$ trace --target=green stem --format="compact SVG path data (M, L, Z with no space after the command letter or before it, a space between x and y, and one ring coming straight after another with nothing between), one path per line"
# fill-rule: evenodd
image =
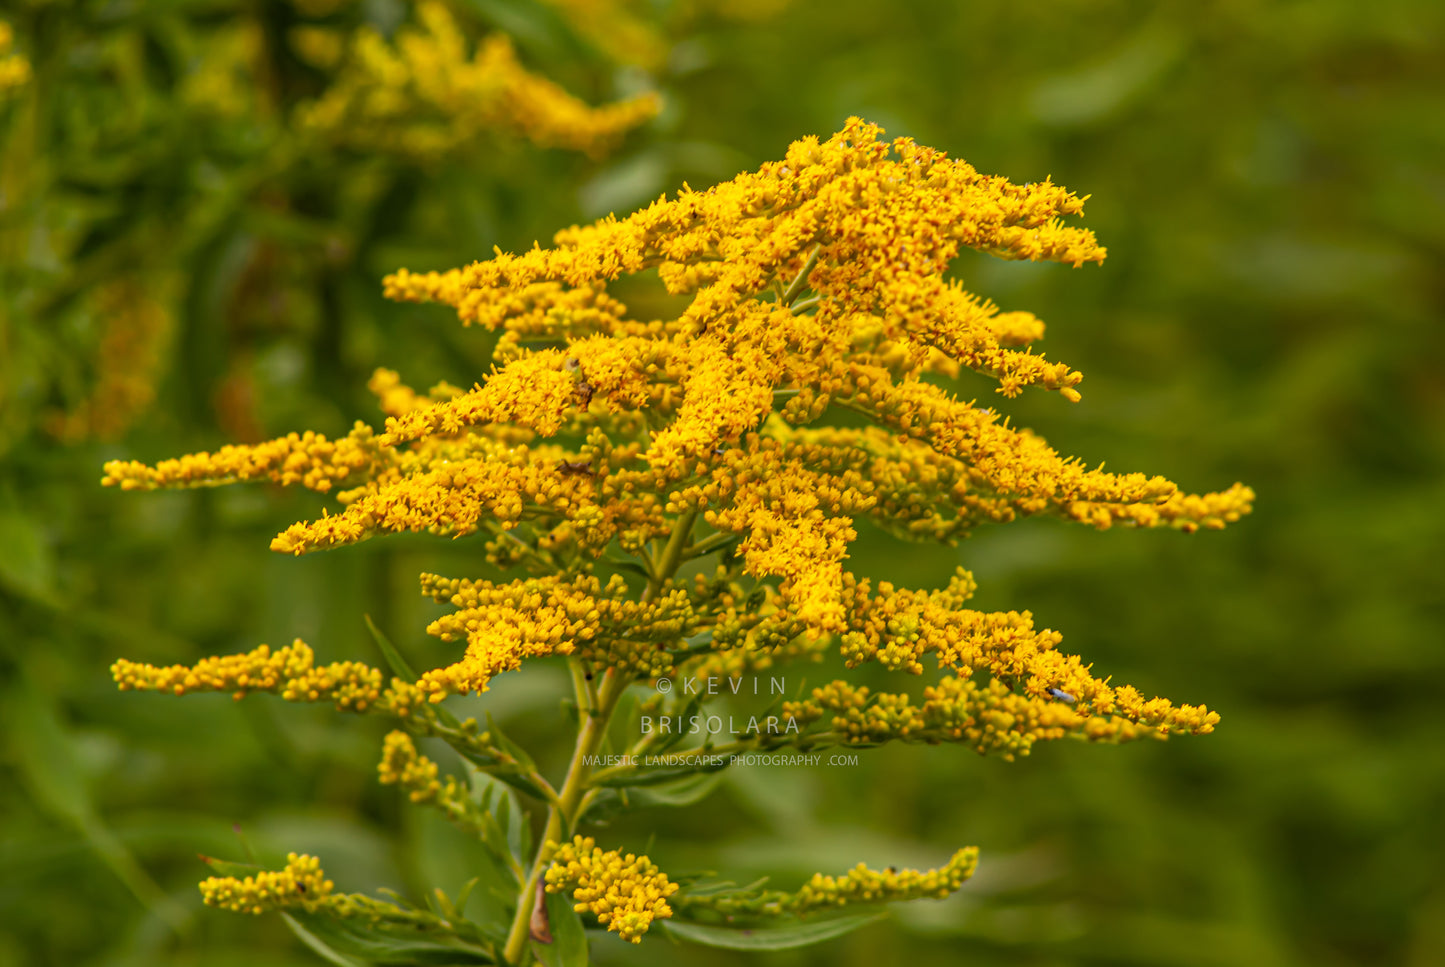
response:
M522 964L529 937L534 900L547 864L546 848L549 843L560 842L571 826L591 775L591 762L600 747L616 704L630 682L627 676L609 668L603 677L595 713L583 716L574 753L556 804L549 807L547 823L530 871L519 895L517 908L503 954L505 961L510 964Z
M821 249L821 244L813 249L804 265L782 296L781 303L790 306L807 286L808 277L817 263Z
M791 303L790 307L794 315L801 315L804 311L817 305L822 301L822 296L815 295L805 299Z
M519 895L517 907L503 953L506 964L523 965L531 930L531 918L536 896L547 864L546 851L548 843L559 842L574 826L592 778L592 762L602 744L619 700L631 681L631 675L612 667L603 676L591 714L583 714L576 745L566 776L555 803L549 807L547 823L530 871ZM643 603L653 601L680 565L698 512L690 509L679 518L657 564L654 575L641 597Z
M701 557L714 551L732 541L740 539L742 535L725 531L720 531L688 547L685 554L690 557Z
M690 509L679 518L656 566L654 577L641 597L641 602L647 604L661 592L662 587L673 575L682 562L684 548L689 544L692 529L698 515L696 509Z

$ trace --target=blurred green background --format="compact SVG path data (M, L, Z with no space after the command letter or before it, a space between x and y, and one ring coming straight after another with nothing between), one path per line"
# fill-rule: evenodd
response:
M1029 609L1102 674L1224 715L1213 736L1114 748L1055 743L1012 765L949 747L864 752L854 769L737 769L701 806L635 815L605 835L672 870L714 869L740 880L844 871L855 863L937 866L965 843L982 847L980 874L952 900L905 905L888 921L817 949L757 958L761 964L1433 965L1445 960L1445 656L1441 553L1445 551L1445 7L1433 2L923 2L560 4L459 0L450 6L470 34L509 31L524 62L593 104L655 86L666 110L602 161L498 138L424 162L296 141L289 118L327 79L287 46L294 25L371 23L388 32L409 14L400 1L181 0L20 3L4 11L34 78L0 99L0 964L317 964L278 921L202 909L197 853L240 859L233 823L272 862L291 849L318 854L341 890L458 888L474 860L449 827L374 782L383 724L265 698L122 696L106 672L115 657L169 663L305 638L323 659L379 659L362 622L369 613L419 665L446 662L450 648L426 638L415 573L475 574L476 541L392 539L296 560L267 552L271 535L320 509L317 495L260 488L138 495L99 488L104 459L162 457L309 428L331 433L379 416L363 385L374 366L387 364L416 386L480 378L491 342L440 308L390 305L379 297L386 271L453 267L688 183L699 188L779 156L797 136L832 133L853 113L1019 182L1051 177L1091 198L1085 221L1110 249L1102 269L960 259L956 272L977 292L1049 322L1043 349L1086 373L1081 404L1035 393L1001 406L1067 454L1168 476L1194 492L1246 481L1259 493L1255 514L1223 533L1096 532L1041 520L981 532L957 549L909 546L865 531L849 566L905 586L940 586L959 562L976 572L981 608ZM562 672L542 666L502 680L478 703L557 763ZM595 945L598 962L738 964L740 955L605 938ZM153 301L153 313L108 343L107 305ZM622 293L645 316L646 293Z

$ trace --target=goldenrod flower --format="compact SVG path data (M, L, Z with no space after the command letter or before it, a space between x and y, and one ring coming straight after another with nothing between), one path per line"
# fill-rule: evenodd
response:
M889 869L882 871L871 870L861 863L841 877L817 873L794 894L778 904L782 909L791 913L802 913L855 903L879 903L920 898L942 899L957 891L973 874L977 865L978 851L977 847L968 847L957 851L943 867L926 871Z
M609 930L634 943L639 943L654 919L671 917L672 911L666 900L679 889L647 857L602 850L591 837L576 836L570 843L548 845L552 862L545 874L546 891L550 893L566 891L572 894L577 912L590 911Z
M559 840L601 797L590 765L628 683L661 676L741 674L838 650L850 669L868 661L910 675L939 670L917 696L836 681L781 706L786 731L754 727L717 751L946 741L1012 760L1047 739L1113 742L1211 732L1220 716L1203 705L1175 704L1099 677L1028 612L969 609L976 582L961 568L943 588L919 591L856 577L846 566L860 518L902 538L954 543L982 525L1044 514L1097 527L1220 528L1250 511L1254 495L1245 485L1193 496L1162 477L1091 470L984 405L957 397L950 381L966 368L992 379L1006 398L1034 386L1076 402L1082 374L1035 351L1045 323L975 296L944 276L961 249L1079 266L1106 257L1092 233L1064 221L1081 213L1084 200L1049 181L1019 186L853 118L836 136L795 142L782 159L701 192L687 188L636 213L558 232L553 244L439 273L398 272L384 280L389 298L447 303L463 321L500 331L492 371L469 390L441 384L422 395L385 369L370 379L386 422L333 440L310 433L158 463L107 463L105 483L129 489L265 480L335 493L341 510L295 524L272 540L274 551L300 554L403 531L479 538L478 557L527 575L488 580L422 575L422 593L453 608L426 629L461 652L383 690L380 671L347 662L316 669L304 644L165 669L119 661L113 671L124 688L279 692L282 696L406 716L408 730L446 739L549 804L547 840ZM429 703L488 689L495 677L545 656L570 656L581 723L575 760L558 790L508 751L485 747ZM411 96L438 105L520 68L490 45L473 60L441 7L423 6L423 29L398 32L395 48L363 37L353 53L367 66L336 110L403 122ZM638 941L677 889L647 858L604 851L582 836L538 856L506 941L506 960L522 957L538 878L627 940ZM939 870L818 875L798 891L677 899L721 914L794 915L840 905L948 895L972 873L977 851L966 848ZM379 775L467 827L482 828L472 799L399 731L387 737ZM682 301L672 318L638 320L606 291L612 280L650 270ZM662 698L660 689L643 714L681 714L693 692ZM679 566L716 554L715 567L681 580ZM862 426L813 426L844 409ZM626 765L607 768L609 785L636 778ZM667 741L654 729L633 750ZM439 137L470 136L464 122Z
M252 692L270 692L292 702L331 701L340 711L383 711L403 715L416 704L418 696L414 685L396 680L384 688L382 671L359 662L344 661L316 667L312 650L298 638L290 645L274 650L264 644L244 654L205 658L193 666L175 665L164 667L118 659L110 668L120 690L163 691L178 695L199 692L231 692L237 700Z
M730 917L739 915L756 916L802 915L852 904L876 904L917 899L943 899L955 892L974 874L978 859L978 847L967 847L957 851L944 866L928 871L887 869L878 872L861 863L841 877L815 873L799 890L791 892L771 890L761 891L712 892L696 895L681 894L674 903L687 911L703 909Z
M883 142L879 129L854 118L833 139L798 141L784 159L700 193L688 189L632 215L558 233L557 244L443 273L397 273L385 280L388 296L449 302L465 321L503 329L496 370L470 392L439 385L425 400L384 369L371 379L388 419L379 436L362 424L338 442L308 434L158 464L109 464L106 482L142 488L265 479L325 490L346 480L342 513L294 525L272 541L273 550L297 554L351 543L383 533L423 530L457 537L486 529L493 562L583 575L556 584L460 585L446 594L460 610L431 629L446 640L466 639L462 660L426 673L418 684L432 699L480 689L527 657L577 653L591 664L657 676L671 669L667 636L711 627L716 651L781 647L801 633L817 643L832 634L851 665L868 659L917 674L926 655L965 678L984 666L997 678L1079 694L1097 714L1118 714L1156 728L1203 730L1210 717L1098 683L1025 613L980 613L962 608L973 583L919 593L856 581L844 566L859 515L908 538L955 541L980 524L1045 513L1094 525L1218 527L1248 512L1253 495L1246 486L1193 497L1161 477L1093 471L924 376L969 368L994 378L1005 396L1035 385L1076 400L1079 374L1026 348L1043 335L1043 323L1026 312L1005 312L942 278L950 261L965 245L1005 257L1084 263L1105 257L1091 233L1060 221L1081 211L1082 200L1051 182L1017 186L905 139ZM601 584L586 574L612 541L635 554L689 512L736 542L735 550L754 579L776 579L779 598L740 608L679 588L663 588L666 621L630 611L625 583ZM692 301L673 319L641 323L604 292L609 279L650 268ZM874 426L855 429L806 427L834 405L869 416ZM426 13L432 43L456 52L444 14ZM545 441L564 432L587 437L579 452Z
M384 738L382 758L378 766L379 781L385 785L396 785L407 792L411 802L435 806L452 822L467 832L483 835L487 826L485 810L472 795L467 783L453 776L442 777L437 763L418 752L411 736L401 730L393 730Z
M314 432L296 433L257 445L227 445L215 453L200 453L160 462L153 468L137 461L111 461L105 464L104 486L118 485L124 490L208 486L264 479L285 485L299 483L310 489L326 493L337 483L375 464L380 456L370 428L359 422L348 436L334 441Z
M393 729L384 739L383 756L378 768L380 782L385 785L399 785L408 792L412 801L418 803L434 801L445 789L438 778L439 770L437 764L425 756L418 753L411 737L403 731Z
M299 908L311 913L331 905L334 884L325 878L316 857L289 853L286 869L275 872L266 871L239 879L234 877L211 877L201 882L200 888L205 904L236 912L258 915L269 911Z

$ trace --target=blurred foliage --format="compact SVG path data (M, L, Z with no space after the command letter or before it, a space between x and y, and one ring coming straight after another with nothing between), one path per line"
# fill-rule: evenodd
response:
M757 957L764 964L1435 964L1445 943L1445 726L1435 710L1445 669L1438 554L1444 544L1445 350L1445 10L1426 1L1159 5L1136 2L747 4L753 19L715 18L723 3L616 5L653 45L629 57L582 4L464 0L451 9L473 35L493 26L512 35L522 61L592 105L654 85L666 99L663 116L606 162L499 140L435 162L297 145L288 119L326 80L287 44L292 26L368 22L389 33L406 14L399 2L116 1L22 5L6 14L33 78L0 101L0 767L0 964L314 964L279 921L200 912L197 852L238 858L233 822L270 866L290 848L320 855L341 889L457 890L481 861L464 838L374 782L380 727L277 702L119 695L105 671L115 657L177 662L305 636L323 659L377 658L361 616L368 612L418 665L442 663L421 632L434 611L415 594L416 572L469 573L470 545L396 539L295 560L266 552L272 534L315 511L313 498L260 488L123 497L96 485L104 458L157 458L307 427L332 433L374 413L363 384L384 363L415 384L479 379L489 345L440 309L383 303L378 280L387 270L445 268L672 189L726 178L856 114L1019 181L1050 176L1092 196L1085 219L1111 251L1098 271L979 260L958 265L973 290L1050 322L1044 349L1086 373L1080 405L1042 394L1004 407L1064 451L1208 490L1242 479L1260 494L1255 515L1222 534L1095 533L1038 520L979 535L955 552L864 534L851 568L907 586L940 586L960 561L977 573L981 608L1029 608L1105 674L1223 712L1219 731L1203 739L1117 748L1045 748L1012 765L952 749L890 748L846 769L735 769L701 805L641 812L619 828L667 870L772 871L939 864L958 841L982 847L979 875L956 899L916 907L816 951ZM561 749L563 670L542 666L507 679L478 701L530 747ZM109 344L102 309L126 285L172 320L133 356ZM154 374L148 411L124 385L107 397L103 362L117 354ZM676 951L598 940L601 962L674 963ZM689 963L737 963L740 955L688 949Z

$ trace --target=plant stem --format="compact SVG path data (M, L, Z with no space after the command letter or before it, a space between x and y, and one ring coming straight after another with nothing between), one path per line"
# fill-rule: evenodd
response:
M807 287L808 276L816 265L821 251L821 243L815 247L806 260L804 265L783 294L780 301L784 305L790 306L796 301L798 297Z
M556 804L549 807L547 824L530 871L519 895L517 908L503 954L508 964L521 964L530 934L530 925L534 898L546 866L545 854L547 843L560 842L568 829L591 775L591 761L600 746L616 704L629 683L628 677L610 668L603 677L595 713L583 716L574 753Z
M591 714L582 715L577 742L566 776L555 803L549 807L547 823L530 871L519 895L517 907L503 953L505 962L516 966L525 963L535 897L547 863L545 856L547 844L560 841L573 827L592 775L592 761L601 746L617 704L631 681L631 675L610 667L603 676ZM683 552L697 517L697 511L689 510L679 518L657 564L654 575L641 597L643 604L653 600L683 561Z

